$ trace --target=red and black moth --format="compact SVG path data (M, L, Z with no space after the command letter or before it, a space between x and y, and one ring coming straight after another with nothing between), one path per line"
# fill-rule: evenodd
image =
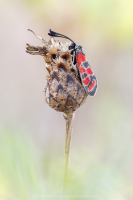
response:
M81 46L76 44L75 42L66 36L55 32L50 29L48 35L52 36L53 37L60 37L68 39L72 42L69 47L69 51L71 51L71 54L73 58L73 62L74 66L76 64L78 71L79 72L82 83L87 93L92 96L95 94L97 87L97 81L95 76L88 62L84 52Z

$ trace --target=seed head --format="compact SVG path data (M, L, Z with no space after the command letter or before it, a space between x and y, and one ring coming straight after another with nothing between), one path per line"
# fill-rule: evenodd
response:
M42 40L43 44L44 42L44 47L36 46L37 47L27 44L26 51L28 53L34 55L42 55L46 63L46 68L48 72L48 74L46 78L47 80L47 85L45 89L45 98L48 105L57 111L68 113L74 112L78 108L84 103L88 95L83 86L80 78L79 73L76 67L76 65L73 65L72 58L72 57L68 48L70 44L70 43L65 42L67 43L62 44L60 41L57 41L53 38L49 38L51 39L47 42L39 36L35 36ZM32 32L36 35L33 31Z

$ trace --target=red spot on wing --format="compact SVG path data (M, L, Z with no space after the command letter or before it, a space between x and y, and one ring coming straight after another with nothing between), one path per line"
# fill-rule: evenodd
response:
M92 84L89 86L88 91L91 91L96 84L96 82L97 81L93 80Z
M87 68L86 71L87 74L92 75L93 73L93 72L91 68Z
M85 71L84 67L79 67L80 71L81 74L85 73Z
M76 54L76 58L78 66L80 66L82 62L85 62L86 61L86 57L80 52L79 54Z
M80 55L76 54L76 58L78 66L80 67L81 63L80 58L79 60L79 56Z
M80 57L81 62L85 62L86 60L86 56L84 55L80 52L79 55L79 59Z
M89 76L88 78L87 76L83 81L84 86L85 85L88 85L90 80Z

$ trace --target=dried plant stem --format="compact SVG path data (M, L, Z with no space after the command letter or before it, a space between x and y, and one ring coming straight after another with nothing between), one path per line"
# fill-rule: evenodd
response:
M65 163L64 178L64 193L67 194L67 186L68 182L69 170L70 154L71 138L73 129L74 117L75 113L74 112L66 114L66 116L64 116L64 117L66 121L66 132L65 147Z

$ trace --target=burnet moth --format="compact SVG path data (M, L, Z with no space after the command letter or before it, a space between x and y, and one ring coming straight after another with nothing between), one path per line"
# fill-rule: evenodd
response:
M97 81L95 76L88 62L84 52L81 46L76 44L75 42L68 37L66 36L55 32L50 29L48 35L52 36L53 37L58 37L65 38L71 41L72 42L69 47L69 51L71 51L71 54L73 58L73 62L74 66L76 64L78 70L82 81L82 83L87 93L92 96L95 94L97 87Z

